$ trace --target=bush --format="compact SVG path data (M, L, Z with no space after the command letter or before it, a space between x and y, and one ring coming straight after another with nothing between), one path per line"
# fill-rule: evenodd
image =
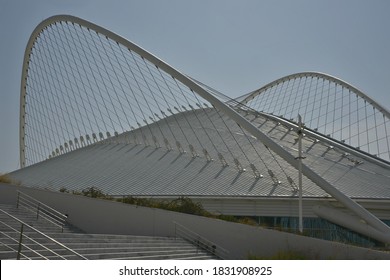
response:
M193 202L190 198L184 197L179 197L179 198L172 201L168 203L161 205L163 209L184 213L202 216L209 215L211 215L205 210L204 210L201 204Z
M117 199L118 202L122 202L122 203L135 205L140 206L150 207L154 207L154 203L149 199L145 198L138 198L130 196L128 196L126 197Z
M164 201L156 199L146 198L142 198L130 196L125 197L116 199L117 202L121 202L126 204L130 204L139 206L162 209L172 211L189 214L219 219L231 222L241 223L249 225L259 225L256 221L249 217L244 217L238 218L234 216L224 215L214 215L204 209L201 203L192 201L189 197L180 197L176 199L169 201ZM88 196L88 197L105 199L112 200L113 198L109 195L104 193L99 189L95 187L87 187L82 192L76 191L72 191L72 194ZM62 187L59 191L69 193L69 192L66 188Z
M10 178L8 174L1 174L0 177L0 182L3 183L9 184L13 183L12 179Z
M308 257L301 253L293 251L281 251L276 254L276 255L268 257L257 257L259 256L249 254L248 259L251 260L306 260L309 258Z
M60 192L65 193L69 193L69 192L65 187L61 187L59 190Z
M98 198L111 199L111 196L108 195L104 193L99 189L94 187L89 187L82 190L82 195L94 198Z
M202 208L202 204L193 202L190 198L184 197L180 197L171 201L163 201L144 198L140 198L129 196L123 198L117 199L117 201L129 204L140 206L156 208L172 211L190 214L202 216L211 216L211 214Z

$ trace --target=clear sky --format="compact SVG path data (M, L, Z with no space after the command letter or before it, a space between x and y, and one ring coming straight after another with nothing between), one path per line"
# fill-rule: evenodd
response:
M102 26L130 40L156 55L182 72L232 97L236 97L261 87L265 84L283 76L297 72L308 71L324 72L351 83L384 106L390 109L390 89L387 83L390 79L390 1L330 0L325 1L307 0L284 1L238 0L105 0L0 0L0 174L19 168L19 103L21 70L25 46L32 31L45 18L58 14L68 14L80 17Z

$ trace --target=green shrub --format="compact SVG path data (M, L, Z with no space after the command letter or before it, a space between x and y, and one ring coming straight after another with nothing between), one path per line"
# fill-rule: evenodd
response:
M126 196L128 197L125 197L117 199L118 202L123 202L121 203L136 205L138 206L153 207L154 204L151 199L143 198L139 198L131 196Z
M60 192L65 193L69 193L69 192L65 187L61 187L59 190Z
M305 260L309 259L308 257L301 253L294 251L279 251L277 254L269 257L259 257L255 255L249 254L248 257L249 260Z
M104 193L99 189L94 187L89 187L82 190L82 195L94 198L112 199L111 196L108 195Z
M10 178L8 174L0 174L0 182L3 183L9 184L13 183L12 179Z
M126 197L117 199L117 201L124 203L140 206L156 208L172 211L190 214L202 216L211 216L211 214L202 208L202 204L193 202L190 198L184 197L180 197L171 201L164 201L145 198L139 198L131 196Z
M115 199L118 202L140 206L153 208L157 208L172 211L189 214L208 217L211 218L215 218L231 222L241 223L251 225L258 225L258 223L253 219L249 217L244 217L238 218L234 216L224 215L214 215L204 209L201 203L192 201L189 197L180 197L176 199L170 201L166 201L157 199L147 198L143 198L131 196L127 196L125 197ZM114 199L111 196L104 193L99 189L95 187L88 187L81 191L72 191L72 194L88 196L88 197L106 199L110 200ZM59 191L69 193L69 192L66 188L62 187Z
M163 203L161 208L164 209L168 210L173 211L190 214L202 216L210 214L205 210L204 210L201 204L193 202L190 198L184 197L179 197L179 198L167 203Z

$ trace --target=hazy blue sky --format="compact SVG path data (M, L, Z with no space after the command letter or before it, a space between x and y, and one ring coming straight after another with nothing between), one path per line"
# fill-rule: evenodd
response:
M302 0L298 1L212 0L187 1L183 0L129 0L125 1L107 0L0 0L0 173L17 169L19 165L19 102L21 73L24 50L31 33L38 23L50 16L57 14L70 14L86 19L111 30L143 47L179 70L232 97L237 97L285 75L303 71L320 71L339 77L357 87L387 108L390 108L390 90L388 84L390 77L390 0L353 1L334 0L328 1Z

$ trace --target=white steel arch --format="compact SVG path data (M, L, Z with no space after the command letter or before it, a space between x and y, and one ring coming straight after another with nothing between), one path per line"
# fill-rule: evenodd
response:
M357 88L342 80L324 73L314 72L302 72L285 76L239 98L237 100L253 109L285 118L297 122L297 114L301 114L307 127L317 131L334 139L359 149L386 161L390 161L390 140L389 136L390 126L390 111Z
M219 112L227 116L265 145L279 156L297 169L298 165L295 156L291 154L276 143L269 137L247 120L239 113L213 95L203 87L153 55L136 45L108 30L87 21L76 17L64 15L52 17L44 21L36 28L31 36L27 46L23 64L21 88L20 119L20 154L22 167L25 167L25 160L26 156L25 152L26 106L26 99L31 57L32 57L34 46L42 32L52 25L59 24L62 22L79 25L104 36L125 47L156 67L158 71L162 70L172 77L173 81L179 81L198 97L208 102ZM373 215L351 199L345 195L306 165L304 163L302 169L303 174L352 211L367 223L372 229L372 231L381 231L386 237L381 241L390 242L389 228ZM202 108L201 102L196 99L194 105ZM161 114L164 115L163 111L159 114L155 113L156 119L160 119ZM150 68L146 65L145 71L150 71ZM203 150L207 159L208 152ZM181 90L183 86L177 86L177 89ZM147 124L147 119L142 120ZM145 88L150 87L146 83ZM193 109L192 104L188 105ZM179 113L181 111L176 108ZM160 85L156 83L157 87ZM180 144L178 148L180 151ZM154 119L154 117L148 117Z
M375 107L389 118L390 118L390 112L374 100L357 88L350 84L334 76L325 73L310 71L306 72L301 72L288 75L271 82L260 88L256 90L237 98L237 102L238 101L245 104L259 95L265 92L267 89L284 82L290 80L303 77L311 77L322 78L333 82L341 85L349 89L368 102Z

